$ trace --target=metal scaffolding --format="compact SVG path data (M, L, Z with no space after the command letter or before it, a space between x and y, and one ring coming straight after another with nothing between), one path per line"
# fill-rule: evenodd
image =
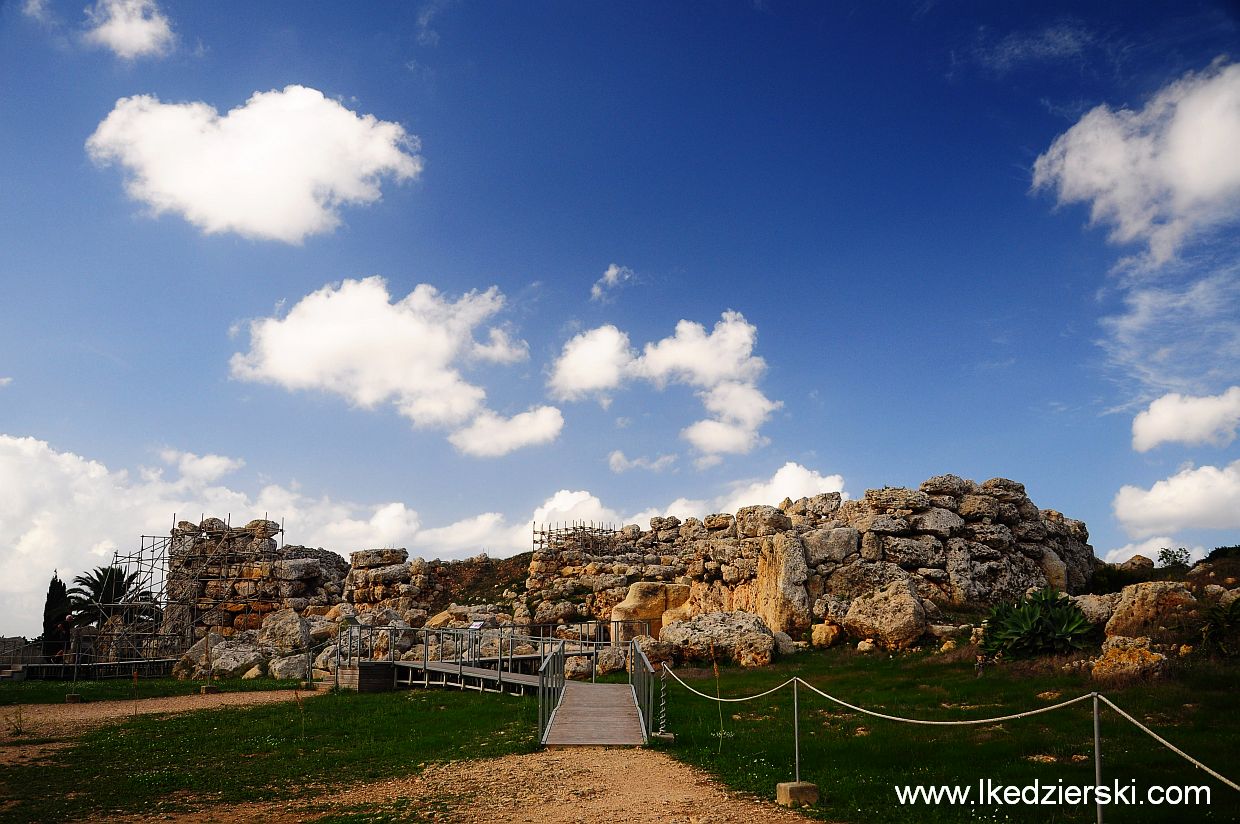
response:
M586 551L595 554L615 549L620 539L620 532L616 525L583 521L551 524L533 524L532 542L534 551L557 551L571 549Z

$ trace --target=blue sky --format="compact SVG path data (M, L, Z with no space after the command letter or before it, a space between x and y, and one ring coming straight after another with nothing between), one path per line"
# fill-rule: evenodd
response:
M1233 4L754 3L666 4L411 2L324 7L133 0L21 0L0 5L0 512L0 631L33 634L51 569L73 576L169 525L173 514L283 515L289 541L347 551L382 544L443 557L522 550L532 518L634 521L669 511L684 516L828 490L916 484L935 473L1020 479L1038 504L1086 520L1099 556L1235 543L1240 526L1240 242L1240 27Z

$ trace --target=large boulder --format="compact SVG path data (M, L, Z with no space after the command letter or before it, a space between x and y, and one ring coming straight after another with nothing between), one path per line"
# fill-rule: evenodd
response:
M172 672L173 676L182 680L206 677L206 662L208 649L217 650L226 640L223 636L213 633L209 633L190 647L174 665Z
M682 606L689 600L690 586L657 582L638 582L630 585L625 599L611 609L612 622L647 622L650 631L644 634L637 625L619 626L617 641L625 642L639 635L646 634L657 637L662 629L664 613Z
M731 661L743 667L765 666L771 662L775 647L775 640L771 631L756 614L742 612L714 612L696 616L686 621L674 622L663 627L659 637L662 642L672 645L676 659L680 661L703 661L720 660Z
M1091 594L1086 594L1074 596L1070 596L1070 601L1079 608L1089 623L1096 626L1105 626L1110 619L1116 605L1120 599L1120 593L1111 593L1103 595Z
M806 586L808 575L805 549L800 539L793 535L781 533L763 541L757 567L755 611L773 631L800 633L809 628L811 620L811 606Z
M311 642L308 622L291 609L284 609L269 613L265 616L257 637L258 643L269 647L282 654L287 654L307 649Z
M408 560L408 550L385 548L383 549L369 549L351 553L351 566L355 569L364 569L402 564Z
M298 654L271 659L268 663L268 674L273 678L286 680L307 678L307 666L309 662L306 654Z
M1094 661L1091 671L1092 678L1100 681L1123 680L1152 677L1160 674L1166 663L1166 656L1150 649L1151 641L1149 637L1136 638L1123 636L1114 636L1105 640L1102 649L1102 655Z
M880 589L856 598L852 602L844 619L844 625L851 636L863 639L869 638L879 641L890 650L908 647L924 634L928 625L926 611L912 584L906 581L894 581Z
M1181 642L1199 635L1200 605L1197 600L1182 582L1152 581L1134 584L1124 587L1104 630L1107 636L1151 637L1160 642Z
M736 512L735 521L738 535L743 538L763 537L770 536L792 529L792 522L789 516L777 508L769 505L760 505L741 508Z

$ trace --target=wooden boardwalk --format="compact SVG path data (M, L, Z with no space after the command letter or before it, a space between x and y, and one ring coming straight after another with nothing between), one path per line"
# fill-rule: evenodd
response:
M565 684L563 697L552 719L545 743L548 748L582 746L642 746L645 742L639 713L635 701L632 687L627 684L593 684L570 681Z

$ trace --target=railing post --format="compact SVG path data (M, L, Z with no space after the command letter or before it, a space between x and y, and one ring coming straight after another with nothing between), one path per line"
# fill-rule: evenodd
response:
M798 679L794 678L793 683L794 738L794 757L795 761L794 774L794 780L800 784L800 774L799 770L800 766L799 747L799 711L798 688Z
M1100 728L1099 695L1095 690L1092 694L1093 722L1094 746L1095 776L1095 795L1096 817L1097 824L1103 824L1103 814L1102 805L1097 794L1097 787L1102 784L1101 761L1101 745Z

